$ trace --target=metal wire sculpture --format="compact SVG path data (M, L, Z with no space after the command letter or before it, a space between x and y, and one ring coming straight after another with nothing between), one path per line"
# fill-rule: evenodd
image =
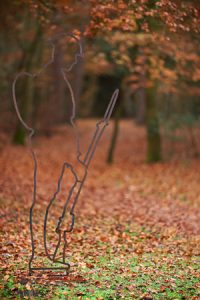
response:
M29 218L32 253L29 262L29 274L31 275L34 271L38 270L42 271L46 270L55 271L53 270L64 271L67 275L71 265L65 261L65 253L67 246L67 234L73 230L75 219L75 215L74 211L81 191L88 174L88 168L96 149L98 143L108 123L115 105L119 92L118 88L115 90L112 96L105 113L103 119L97 122L95 131L84 158L81 159L80 143L79 132L74 122L76 110L76 104L73 89L68 79L67 75L78 62L78 58L83 56L83 49L80 40L74 35L70 33L66 34L62 33L49 40L52 49L51 58L41 69L41 70L35 73L23 72L18 73L15 78L12 85L12 93L14 105L18 119L29 133L29 146L34 163L33 182L33 190L32 205L31 205ZM64 36L74 39L78 46L79 50L75 55L75 58L72 64L67 68L60 67L61 74L69 90L72 103L72 113L70 119L70 121L74 131L76 139L76 155L77 161L84 167L84 175L80 179L72 165L67 162L63 163L60 175L57 184L57 188L46 209L45 214L43 228L43 238L45 254L49 261L61 264L59 267L33 267L32 264L34 259L35 249L33 223L33 210L36 202L37 182L37 158L32 146L32 138L36 131L26 123L23 119L19 109L16 97L16 84L19 78L23 76L27 76L32 78L36 78L50 65L55 61L55 57L56 41ZM49 211L59 192L64 173L66 169L70 170L74 177L74 182L69 191L63 207L62 213L58 219L55 233L57 236L57 243L52 256L49 251L47 243L47 222L49 214ZM70 227L62 232L61 227L65 218L67 209L69 209L70 217ZM64 245L62 253L62 260L55 259L63 236L64 241ZM69 201L73 198L72 203Z

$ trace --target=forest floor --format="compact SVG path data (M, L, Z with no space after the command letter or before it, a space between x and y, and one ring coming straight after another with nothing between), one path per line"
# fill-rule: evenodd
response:
M28 220L32 197L33 164L27 147L13 146L8 142L1 152L0 159L0 196L1 256L0 267L2 272L0 299L150 299L200 299L199 283L200 241L200 171L200 159L186 159L180 149L176 149L177 153L175 158L160 163L149 165L145 163L145 133L143 127L138 127L130 121L122 121L120 129L120 133L115 154L115 162L109 166L105 162L112 130L112 126L108 127L99 144L89 170L89 174L75 210L76 218L75 228L68 238L67 260L71 265L71 270L68 276L49 276L45 273L34 272L32 276L28 276L28 262L31 252ZM71 129L62 126L55 129L53 135L48 137L41 136L35 137L34 146L38 159L38 181L37 216L44 217L44 210L56 188L58 176L64 161L75 163L73 136ZM84 155L95 126L95 120L84 120L78 122L81 138L81 148ZM58 206L62 207L64 194L69 186L67 179L62 189ZM53 223L54 217L48 226L55 228ZM36 230L38 225L36 216Z

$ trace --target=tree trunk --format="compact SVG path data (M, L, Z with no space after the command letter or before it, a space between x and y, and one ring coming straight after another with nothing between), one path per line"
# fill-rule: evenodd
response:
M22 87L21 81L19 88L21 93L20 93L22 97L21 102L19 105L22 118L25 122L27 121L31 108L33 97L33 91L32 80L30 77L26 77L26 78L24 83ZM25 55L25 60L23 56L23 60L25 62L21 64L21 65L25 71L30 72L32 66L35 61L34 62L33 55L34 55L37 48L39 38L40 38L41 34L41 30L40 25L38 28L34 39L30 45L27 55ZM25 143L25 130L20 121L18 120L17 126L13 137L13 143L15 144L19 144L24 145ZM28 59L27 57L28 54Z
M110 147L108 153L107 159L107 163L110 164L113 162L114 151L116 147L117 135L118 137L119 129L119 125L121 113L121 103L119 103L119 106L118 104L114 119L114 125L113 132L111 140Z
M83 58L78 58L78 63L75 65L74 70L74 76L75 74L74 83L74 92L76 103L76 110L78 113L79 109L80 103L80 98L82 90L83 85L84 71L84 62ZM83 51L84 53L84 46L85 42L84 37L81 37L81 39Z
M155 88L148 88L146 91L146 120L147 140L147 157L146 159L148 163L152 163L156 162L161 161L161 143L160 132L158 116L156 101L155 96Z
M145 121L145 100L146 94L145 96L145 91L144 87L141 87L137 94L136 101L137 106L136 123L139 125L144 125Z

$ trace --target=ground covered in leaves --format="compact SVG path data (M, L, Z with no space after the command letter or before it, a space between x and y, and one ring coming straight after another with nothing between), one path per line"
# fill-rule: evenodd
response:
M200 214L199 210L200 198L200 160L187 160L178 153L179 160L175 159L154 165L148 165L144 163L145 151L145 134L143 129L134 125L131 121L125 121L121 123L120 134L115 155L115 163L110 166L106 165L105 160L111 135L112 125L108 128L98 147L97 151L90 167L90 172L76 208L76 222L74 231L68 236L69 247L66 254L71 266L71 273L67 276L50 276L46 274L34 273L32 277L28 275L28 262L31 252L28 220L31 201L33 165L27 148L11 146L8 142L1 153L0 163L1 263L1 299L145 299L200 299L199 282L199 273L200 251L199 247L200 235ZM63 161L75 162L73 136L69 128L59 127L54 130L52 135L48 137L37 136L34 142L34 147L37 154L39 164L38 181L38 216L43 214L43 209L48 203L56 187L56 183ZM95 121L79 121L82 152L85 153L95 125ZM58 205L62 206L64 195L68 187L66 180L66 185L61 192L61 198Z

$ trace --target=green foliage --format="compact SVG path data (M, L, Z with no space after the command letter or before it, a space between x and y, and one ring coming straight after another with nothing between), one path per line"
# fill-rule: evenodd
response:
M189 144L191 149L193 152L193 156L197 157L199 156L199 152L196 135L195 132L197 127L199 123L199 119L193 114L189 112L188 113L180 114L174 114L172 115L168 118L163 117L161 114L159 119L162 129L162 133L163 137L172 142L175 143Z
M27 285L26 286L27 280L25 280L16 284L16 281L14 276L10 276L5 280L3 277L0 281L2 288L0 291L0 299L26 299L24 298L38 300L44 297L49 291L48 287L42 285L36 284L32 284L31 286Z
M45 284L33 282L30 284L27 279L16 282L15 276L4 276L1 281L2 288L0 295L0 299L18 299L27 297L33 299L50 299L54 300L63 299L75 300L82 299L106 300L125 299L144 299L146 298L159 300L163 299L170 300L178 299L182 300L185 299L189 300L199 296L198 287L198 256L193 256L189 258L179 256L177 253L169 253L163 249L162 252L158 245L150 253L146 252L137 255L135 252L127 252L127 244L119 244L121 249L119 255L116 255L109 242L105 241L98 247L105 250L91 257L87 251L91 252L90 246L84 249L84 259L79 252L80 259L77 268L77 274L72 281L70 278L73 274L67 279L56 281L52 279L50 281L45 278ZM127 225L125 232L130 238L129 242L134 248L138 245L146 245L148 237L152 236L156 240L163 241L162 235L158 238L155 237L155 233L148 228L142 227L135 231ZM172 245L178 238L178 236L170 237ZM52 281L55 284L51 285Z
M165 259L175 259L175 263L173 266L165 264L156 263L156 256L146 254L136 257L129 257L122 265L119 259L114 256L99 257L99 263L91 273L90 269L86 267L82 269L82 275L84 272L86 281L82 283L78 283L73 286L73 288L67 287L60 287L56 290L52 299L79 299L80 295L84 299L106 299L141 299L142 294L148 295L151 299L191 299L191 297L199 295L196 288L198 284L198 279L194 276L190 276L186 271L188 267L194 270L198 267L196 263L191 265L170 255ZM86 262L89 263L89 262L86 258Z
M0 291L0 298L3 299L13 299L13 289L15 288L14 279L11 275L8 280L9 281L4 282L4 280L5 279L1 278L1 282L2 288Z
M193 127L197 124L199 120L191 113L178 114L174 113L168 118L166 118L161 114L159 117L160 122L162 126L166 132L172 132L178 129L180 129L186 127Z

